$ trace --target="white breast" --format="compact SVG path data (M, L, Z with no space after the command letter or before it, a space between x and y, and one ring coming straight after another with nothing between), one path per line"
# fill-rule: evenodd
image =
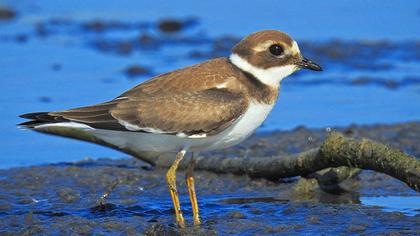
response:
M224 148L237 144L241 142L252 134L265 120L275 104L268 105L255 102L251 102L247 110L234 124L224 131L219 134L214 136L215 139L213 144L203 150L210 150Z

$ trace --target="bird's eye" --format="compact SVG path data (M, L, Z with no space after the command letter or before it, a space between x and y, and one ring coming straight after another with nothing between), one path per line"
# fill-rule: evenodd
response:
M283 47L277 44L273 44L275 45L271 45L269 49L271 54L276 55L274 56L279 56L283 54L284 50Z

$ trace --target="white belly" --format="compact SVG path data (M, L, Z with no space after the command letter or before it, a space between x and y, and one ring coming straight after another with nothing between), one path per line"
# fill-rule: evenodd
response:
M121 148L128 148L134 150L165 152L176 152L185 147L188 151L203 151L220 149L232 146L239 143L251 135L264 121L272 109L275 104L269 105L256 103L252 102L245 113L227 129L216 135L205 137L199 137L191 138L172 135L135 132L114 131L99 129L95 129L83 124L71 122L58 123L43 125L35 128L40 129L47 126L62 126L78 128L91 133L98 138Z

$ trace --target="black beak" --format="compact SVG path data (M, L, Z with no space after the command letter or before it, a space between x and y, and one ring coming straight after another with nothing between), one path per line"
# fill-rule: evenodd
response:
M303 57L302 58L302 59L294 64L298 65L301 68L308 69L316 71L322 71L322 70L321 66L320 66L314 62L307 59Z

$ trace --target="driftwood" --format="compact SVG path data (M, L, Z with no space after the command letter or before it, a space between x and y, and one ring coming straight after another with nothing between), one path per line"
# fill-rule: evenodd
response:
M398 150L376 142L365 139L360 141L351 139L344 138L340 133L332 132L324 141L320 147L294 155L279 157L215 157L211 158L199 157L195 158L195 169L210 171L218 173L230 173L240 175L246 175L257 178L264 178L272 180L276 180L281 178L297 176L306 176L319 177L318 180L322 179L323 174L316 174L317 172L328 168L341 167L351 167L346 170L347 174L335 177L335 182L342 181L339 179L352 175L358 171L351 168L357 168L377 171L391 176L404 182L413 189L420 192L420 161L414 157L408 155ZM175 158L175 154L161 154L130 149L122 149L93 136L88 132L66 127L49 127L39 132L63 136L86 141L110 147L132 155L137 158L152 165L160 167L169 167ZM189 160L185 160L181 164L180 168L185 168Z
M294 155L279 157L248 157L244 158L240 157L233 158L229 157L218 157L212 158L196 157L196 169L205 170L220 173L229 173L259 178L264 178L274 180L287 177L300 176L311 176L316 172L327 168L344 166L363 169L372 170L387 174L404 182L413 189L420 192L420 161L396 149L391 148L379 143L365 139L361 141L353 140L344 138L340 133L332 132L325 140L320 148L314 149ZM168 167L174 158L173 156L165 155L153 159L155 165ZM349 169L350 173L341 176L349 176L353 170ZM147 160L152 163L152 158Z

